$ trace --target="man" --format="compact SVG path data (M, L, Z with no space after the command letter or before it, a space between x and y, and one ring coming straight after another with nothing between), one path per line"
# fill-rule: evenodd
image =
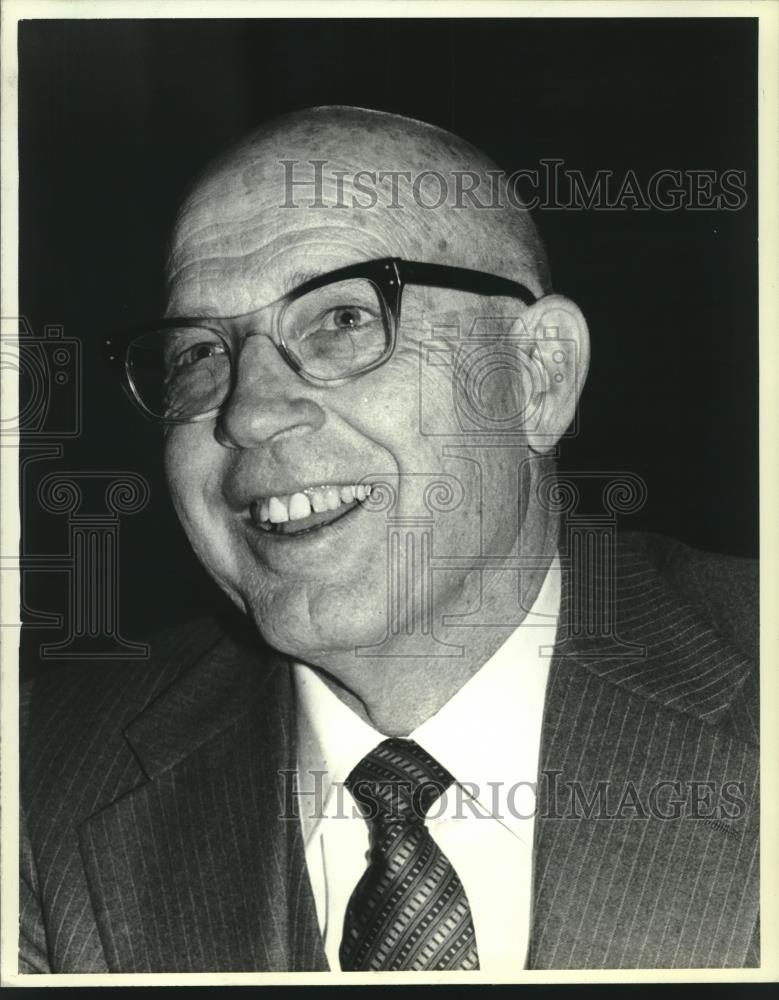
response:
M590 357L586 322L575 304L551 291L545 255L530 218L487 158L454 135L395 115L328 107L287 116L257 131L207 170L182 206L170 247L167 319L110 347L141 407L164 424L167 475L178 515L199 558L251 627L202 622L161 637L144 667L77 666L45 678L24 694L21 969L25 971L457 970L516 975L524 968L744 966L758 964L755 583L752 567L655 537L625 536L615 555L602 533L596 559L574 529L560 530L565 489L553 480L555 448L573 419ZM496 185L502 208L487 211L462 193L463 179Z

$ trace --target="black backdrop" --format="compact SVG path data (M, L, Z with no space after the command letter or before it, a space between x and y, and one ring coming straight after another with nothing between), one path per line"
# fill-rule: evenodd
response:
M695 546L748 556L757 552L757 241L756 22L744 19L444 20L288 20L32 21L20 23L20 301L35 332L54 322L83 342L83 431L66 443L59 467L71 470L136 470L151 482L150 504L121 523L121 618L127 637L145 637L152 628L204 612L216 595L190 554L164 493L160 432L135 413L103 365L99 344L107 326L147 317L160 307L160 275L166 233L182 188L214 153L271 114L318 104L342 103L395 111L448 127L486 150L507 170L537 166L541 158L560 158L589 178L600 168L647 177L657 169L745 170L747 201L740 211L538 211L536 219L550 250L555 288L578 301L590 323L594 358L581 412L581 433L564 444L563 468L627 470L646 479L647 504L622 525L673 535ZM62 551L63 520L41 510L30 484L24 491L27 553ZM26 604L41 610L63 610L68 598L57 574L32 573L26 581ZM58 634L31 629L26 637L31 651Z

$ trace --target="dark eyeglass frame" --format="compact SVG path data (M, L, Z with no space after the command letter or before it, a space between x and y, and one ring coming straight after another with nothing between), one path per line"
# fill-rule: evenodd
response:
M130 344L141 334L189 325L209 329L224 339L230 338L226 331L210 325L217 322L237 322L273 306L285 305L317 289L338 281L361 278L371 281L377 288L388 319L389 341L384 354L372 363L352 373L327 379L313 376L306 372L285 344L279 330L272 339L277 349L291 369L305 381L320 386L345 383L376 369L387 362L394 353L400 321L402 293L406 285L443 288L488 296L505 296L519 299L529 307L538 299L525 285L488 272L441 264L410 261L399 258L381 258L346 266L310 279L275 301L244 314L228 317L168 317L154 323L132 328L104 341L104 346L108 363L119 375L130 397L143 413L161 424L193 423L208 419L220 412L232 393L234 381L219 406L200 414L182 419L166 418L149 410L136 390L130 370L128 351ZM236 377L237 366L234 362L231 368L233 381Z

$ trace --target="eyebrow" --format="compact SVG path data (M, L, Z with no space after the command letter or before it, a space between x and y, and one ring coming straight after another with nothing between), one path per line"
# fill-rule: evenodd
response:
M280 295L273 299L244 313L225 316L223 312L208 307L194 315L178 318L186 318L197 320L209 321L231 319L239 319L250 316L256 312L258 312L279 301L303 284L326 273L322 271L316 272L312 270L296 270L282 283L282 291Z
M306 270L298 270L293 272L289 279L291 283L285 290L284 295L288 294L300 286L306 284L307 282L319 277L329 272L322 271Z

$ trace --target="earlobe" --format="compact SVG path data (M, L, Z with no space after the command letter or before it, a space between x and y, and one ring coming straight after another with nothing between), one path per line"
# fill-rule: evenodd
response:
M574 422L578 401L585 381L589 363L589 334L585 319L578 307L571 301L559 295L551 295L539 300L532 308L532 314L527 316L527 326L532 339L532 356L538 376L535 390L540 396L532 426L528 426L528 442L532 450L539 454L549 452Z

